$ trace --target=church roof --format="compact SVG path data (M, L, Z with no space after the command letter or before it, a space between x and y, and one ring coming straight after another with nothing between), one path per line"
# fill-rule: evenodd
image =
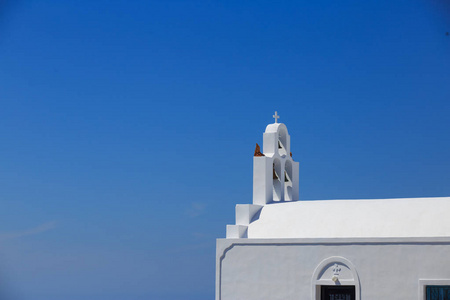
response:
M248 238L358 238L397 237L450 237L450 197L441 197L439 198L412 198L390 199L344 200L322 200L308 201L276 202L263 206L259 214L259 218L248 225Z

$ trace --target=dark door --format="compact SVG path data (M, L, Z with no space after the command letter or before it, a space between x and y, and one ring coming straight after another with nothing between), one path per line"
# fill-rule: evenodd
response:
M321 300L355 300L355 287L353 286L321 286Z
M426 289L426 299L429 300L450 300L450 286L427 286Z

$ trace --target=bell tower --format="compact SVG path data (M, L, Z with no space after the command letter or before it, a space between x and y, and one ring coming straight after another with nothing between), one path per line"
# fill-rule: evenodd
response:
M275 111L275 123L268 125L263 135L263 152L258 151L259 145L255 151L253 173L253 204L260 205L264 205L273 202L294 201L299 199L299 181L298 177L299 169L299 163L293 160L290 148L290 137L286 126L282 123L278 123L279 115Z
M268 125L263 135L263 153L257 143L253 160L254 164L253 169L253 204L237 204L235 212L236 218L236 225L227 225L226 238L247 238L248 225L259 217L259 213L264 205L271 203L277 203L289 201L295 201L299 199L299 163L293 160L290 148L290 138L286 126L278 121L279 115L275 111L275 123Z

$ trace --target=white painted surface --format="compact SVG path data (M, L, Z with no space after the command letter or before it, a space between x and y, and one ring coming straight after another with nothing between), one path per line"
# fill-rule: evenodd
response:
M231 239L247 238L247 226L241 225L227 225L226 230L226 238Z
M353 280L356 288L360 287L360 299L367 300L391 299L398 300L425 299L422 294L425 282L450 282L450 238L382 238L380 239L220 239L217 242L216 300L320 300L320 292L316 293L320 284L331 285L336 284L332 279L333 274L329 270L331 264L348 262L341 275L343 285Z
M294 161L290 155L290 137L288 133L287 128L283 123L274 123L268 125L263 135L263 153L265 156L254 157L253 174L253 204L260 205L264 205L276 201L295 201L299 199L299 179L298 175L299 169L299 163ZM277 175L277 179L273 179L273 169Z
M247 226L252 222L255 215L259 213L262 207L261 205L241 204L237 204L236 207L236 216L235 214L236 221L236 225L243 225Z
M273 180L272 178L272 174L267 171L268 170L272 171L272 167L273 161L266 156L260 157L255 156L253 159L253 204L258 205L264 205L273 201L273 189L272 184Z
M374 237L450 237L450 196L440 198L415 198L393 199L359 200L337 200L303 201L267 204L262 208L259 218L248 226L248 238L319 238Z

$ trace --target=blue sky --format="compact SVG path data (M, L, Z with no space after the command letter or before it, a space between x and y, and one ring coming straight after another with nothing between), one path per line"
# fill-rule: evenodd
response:
M294 160L300 161L300 199L392 198L399 197L450 196L450 35L450 5L443 0L373 1L86 1L22 1L0 1L0 298L16 300L192 300L214 299L215 239L225 237L225 225L234 223L234 205L251 202L253 150L276 109L289 130Z

